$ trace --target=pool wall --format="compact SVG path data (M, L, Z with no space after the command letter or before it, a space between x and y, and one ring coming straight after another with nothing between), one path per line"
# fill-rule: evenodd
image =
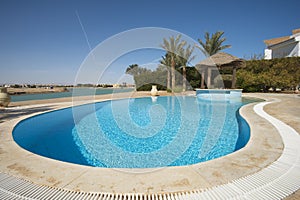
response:
M239 109L236 113L236 117L238 122L239 133L235 148L235 152L236 151L244 147L248 142L250 138L250 129L249 125L246 121L240 114Z

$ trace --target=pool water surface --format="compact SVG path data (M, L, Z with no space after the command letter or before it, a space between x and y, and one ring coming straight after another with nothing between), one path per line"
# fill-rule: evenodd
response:
M249 127L245 121L239 114L239 108L248 101L225 101L221 102L203 101L193 96L169 96L167 97L150 97L115 100L84 105L55 111L35 116L22 121L16 126L13 132L14 140L23 148L37 154L58 160L78 164L98 167L117 168L149 168L169 166L180 166L193 164L217 158L231 153L243 147L248 142L250 132Z

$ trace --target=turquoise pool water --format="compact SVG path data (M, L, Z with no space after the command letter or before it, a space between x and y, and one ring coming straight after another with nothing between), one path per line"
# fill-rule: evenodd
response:
M213 159L229 154L241 148L248 142L250 129L246 122L240 116L238 111L241 106L247 103L247 101L237 102L216 102L202 101L195 97L178 96L180 97L168 97L140 98L117 100L85 105L51 112L36 116L20 122L13 131L14 140L22 147L37 154L58 160L91 166L115 168L145 168L188 165Z

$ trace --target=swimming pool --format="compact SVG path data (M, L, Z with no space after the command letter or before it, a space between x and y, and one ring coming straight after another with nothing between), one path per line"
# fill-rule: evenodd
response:
M238 109L248 102L217 102L201 101L197 97L187 96L170 96L166 97L147 97L107 101L79 106L55 111L35 116L22 121L14 128L13 135L15 141L23 148L34 153L61 161L90 166L114 168L145 168L189 165L217 158L233 152L243 147L249 139L249 127L245 121L239 114Z

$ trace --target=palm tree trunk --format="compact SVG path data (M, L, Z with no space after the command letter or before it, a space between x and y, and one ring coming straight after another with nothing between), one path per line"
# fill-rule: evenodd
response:
M170 71L171 70L167 69L167 89L171 89L171 76ZM169 68L169 67L168 66L168 68Z
M183 92L187 91L186 90L186 66L183 66Z
M175 86L175 63L174 58L172 58L171 63L171 71L172 85L172 89L174 92Z

